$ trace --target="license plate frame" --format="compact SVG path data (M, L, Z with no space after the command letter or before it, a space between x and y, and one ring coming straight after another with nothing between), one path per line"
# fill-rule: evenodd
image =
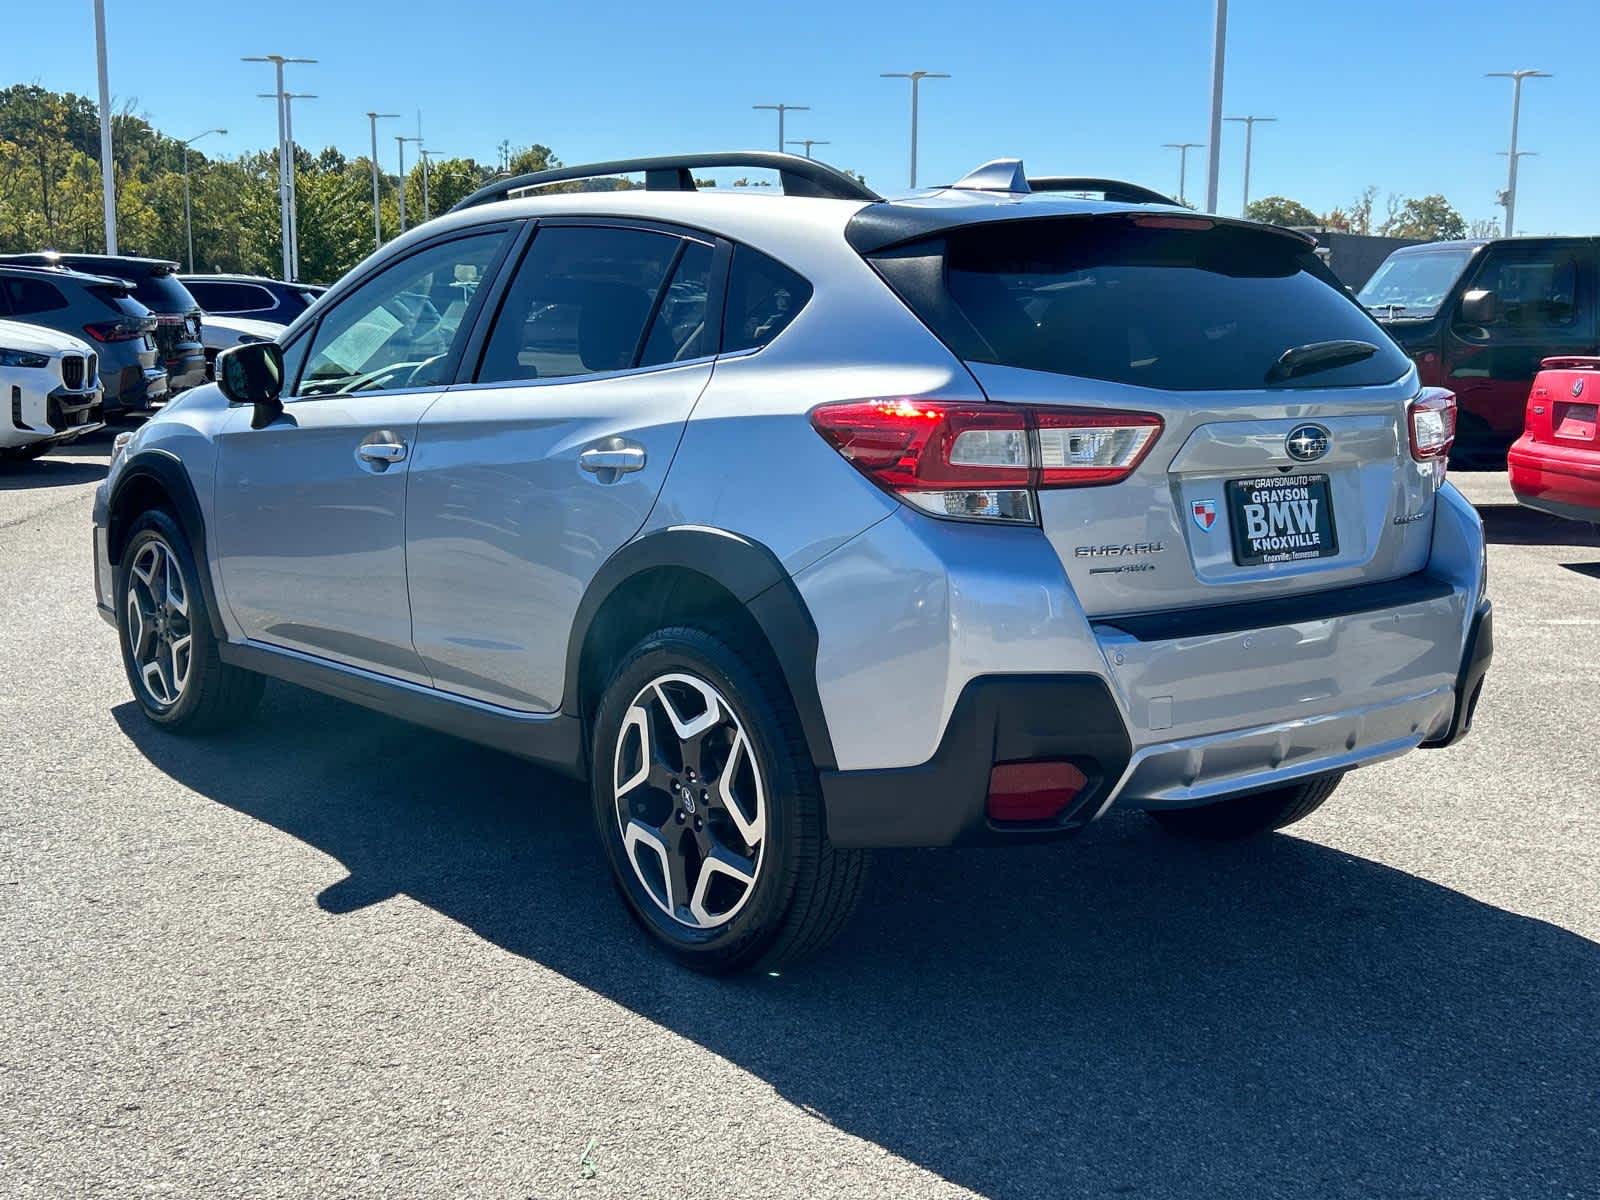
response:
M1289 474L1226 480L1224 491L1228 514L1234 564L1243 567L1309 562L1336 556L1339 552L1330 478L1327 474ZM1309 529L1304 504L1311 503ZM1270 508L1274 504L1288 504L1289 508ZM1264 526L1265 533L1254 532Z

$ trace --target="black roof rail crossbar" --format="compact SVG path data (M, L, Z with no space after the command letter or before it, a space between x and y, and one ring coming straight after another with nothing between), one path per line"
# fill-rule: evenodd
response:
M1027 179L1030 189L1035 192L1101 192L1107 201L1121 203L1148 203L1172 205L1177 202L1170 197L1138 184L1113 179L1086 177L1048 176Z
M568 166L495 180L455 203L451 212L503 199L512 193L557 183L616 175L644 173L647 190L694 191L694 171L733 167L771 169L779 173L784 195L878 202L883 198L852 176L819 162L796 155L765 151L730 151L660 156Z

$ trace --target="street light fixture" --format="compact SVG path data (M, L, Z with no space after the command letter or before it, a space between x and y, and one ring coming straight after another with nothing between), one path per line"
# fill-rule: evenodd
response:
M367 111L371 141L371 164L375 250L382 247L380 197L380 176L376 130L376 120L381 119L398 119L399 114Z
M399 167L398 212L400 233L405 232L406 228L405 192L406 176L404 153L404 145L409 142L420 143L422 139L415 136L395 135L395 140L397 144Z
M919 85L922 80L928 78L950 78L949 73L924 71L920 71L881 73L880 78L903 78L911 81L911 122L910 145L910 168L909 172L910 188L914 190L917 186L918 132L918 111Z
M804 139L791 139L785 144L792 145L799 145L804 147L805 156L808 160L813 158L812 147L816 145L828 145L832 143L826 140L808 138Z
M1275 122L1278 118L1262 116L1248 115L1240 117L1226 117L1227 121L1245 124L1246 130L1246 145L1244 163L1242 214L1249 206L1250 179L1254 124Z
M276 88L275 95L278 101L280 226L283 251L283 269L286 280L292 281L294 277L292 153L288 145L288 105L284 83L284 68L286 64L313 64L318 61L310 58L267 55L240 57L243 62L270 62L275 66Z
M184 216L188 270L192 274L195 268L188 156L188 149L195 142L211 134L226 135L227 129L213 127L182 143L182 161Z
M1165 143L1162 147L1179 150L1180 156L1180 184L1177 197L1180 204L1186 204L1186 171L1187 151L1192 148L1205 148L1203 143Z
M1523 69L1514 71L1486 73L1486 77L1509 78L1513 80L1513 95L1510 146L1508 152L1500 152L1508 156L1508 180L1503 202L1506 209L1505 237L1515 236L1514 222L1519 158L1535 152L1518 151L1518 141L1521 89L1524 78L1552 78L1552 74L1532 69Z
M778 152L783 152L785 145L785 114L789 111L809 111L809 106L781 104L760 104L751 106L756 110L769 110L776 111L778 115Z

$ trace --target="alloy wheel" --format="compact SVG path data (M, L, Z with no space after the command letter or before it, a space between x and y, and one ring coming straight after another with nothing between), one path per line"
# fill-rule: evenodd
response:
M136 672L151 699L162 708L172 708L182 697L190 675L192 642L189 599L182 572L171 547L158 536L142 543L130 564L126 600L126 636Z
M639 884L660 912L690 930L711 931L731 921L750 899L760 875L767 839L768 821L764 781L749 738L736 712L718 690L706 681L682 672L658 675L637 693L623 716L614 754L613 789L615 813L625 855Z

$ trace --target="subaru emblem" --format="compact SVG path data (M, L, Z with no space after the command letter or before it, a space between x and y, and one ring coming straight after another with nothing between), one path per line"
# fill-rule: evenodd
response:
M1293 459L1299 462L1310 462L1322 458L1329 449L1331 435L1324 427L1314 424L1306 424L1297 427L1289 433L1285 441L1286 452Z

